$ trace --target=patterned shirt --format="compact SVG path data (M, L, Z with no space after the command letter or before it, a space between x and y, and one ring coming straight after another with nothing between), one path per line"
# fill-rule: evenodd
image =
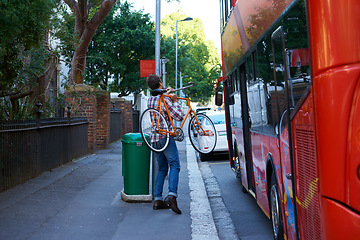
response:
M182 121L183 119L183 114L180 105L176 102L172 102L170 98L168 97L164 97L164 99L167 105L170 114L173 120ZM148 105L148 108L152 108L156 109L160 96L160 95L156 96L153 96L149 97L147 105ZM169 118L165 107L163 103L161 103L161 113L164 117L168 126L170 131L173 131L172 125ZM156 142L165 137L163 134L155 133L153 133L151 137L151 142ZM159 126L160 128L164 128L164 123L160 122Z

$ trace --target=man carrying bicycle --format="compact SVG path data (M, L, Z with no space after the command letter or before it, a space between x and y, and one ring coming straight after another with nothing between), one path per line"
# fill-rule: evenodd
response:
M178 150L174 138L170 137L168 146L163 152L157 153L155 151L154 156L158 163L158 172L156 176L154 190L154 200L153 209L155 210L168 208L170 207L176 214L181 214L181 210L177 207L177 195L179 176L180 168L180 164ZM171 88L167 88L167 93L170 97L165 97L165 101L167 105L170 114L172 118L178 121L182 121L183 115L180 105L178 103L177 94L170 94L174 90ZM152 90L159 89L165 89L159 75L153 74L146 79L148 85ZM164 182L167 175L169 170L169 177L168 179L169 191L168 195L163 202L162 194ZM160 95L152 96L148 99L148 108L156 108L159 100ZM153 133L151 137L151 142L165 141L166 140L164 135L157 133ZM171 126L170 120L166 114L164 114L168 126ZM166 111L165 107L162 107L162 113Z

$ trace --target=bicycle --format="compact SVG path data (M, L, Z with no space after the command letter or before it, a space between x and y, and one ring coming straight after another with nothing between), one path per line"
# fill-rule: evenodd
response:
M179 100L185 100L187 105L189 108L181 123L180 127L176 128L173 121L164 98L171 96L164 94L168 90L164 89L154 89L151 94L154 96L160 95L156 108L149 108L143 112L140 118L140 130L143 140L150 149L155 152L161 152L165 150L169 143L169 138L174 136L174 140L180 141L184 141L184 134L182 129L186 120L190 116L191 118L188 127L188 132L191 143L195 150L203 154L211 153L215 147L217 140L217 136L215 126L209 117L204 114L196 114L190 104L189 98L185 95L185 97L178 97ZM163 106L166 109L165 114L168 118L172 126L168 126L164 116L161 114ZM151 136L154 134L159 134L164 135L160 141L155 141ZM175 90L174 91L184 90L193 86L194 85L191 81L189 85Z

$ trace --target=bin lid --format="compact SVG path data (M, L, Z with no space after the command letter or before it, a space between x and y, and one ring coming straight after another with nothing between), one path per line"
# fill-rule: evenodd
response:
M124 143L131 143L144 142L142 138L141 133L128 133L124 135L121 141ZM148 141L150 140L150 136L146 135L145 136Z

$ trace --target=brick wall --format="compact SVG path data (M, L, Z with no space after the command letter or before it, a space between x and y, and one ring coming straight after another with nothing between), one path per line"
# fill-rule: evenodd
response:
M110 138L110 93L105 91L100 91L102 92L97 91L96 94L96 100L97 105L96 109L97 113L96 134L96 148L99 149L103 149L108 147L109 146Z
M92 152L98 149L103 149L108 147L110 139L110 93L106 91L97 89L93 87L87 85L79 84L72 86L66 90L65 94L66 100L66 106L71 105L71 117L87 117L89 123L88 130L88 140L89 150Z

